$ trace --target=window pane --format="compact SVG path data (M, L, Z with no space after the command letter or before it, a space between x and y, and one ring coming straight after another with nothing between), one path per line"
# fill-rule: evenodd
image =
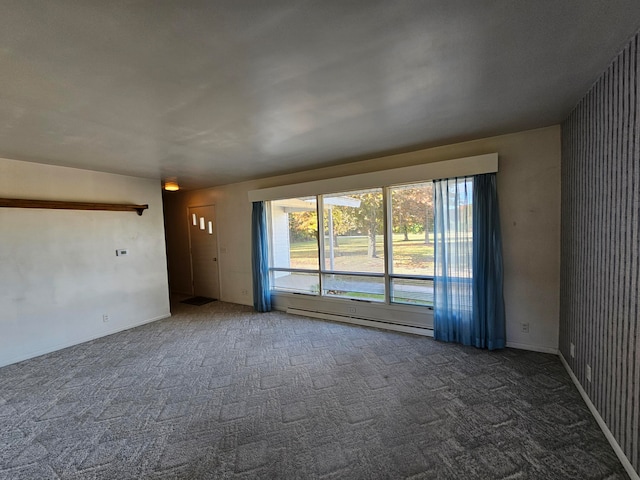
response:
M446 275L450 278L472 278L473 222L473 178L469 177L438 181L435 187L438 198L443 204L441 209L439 208L438 213L440 217L437 224L443 228L443 238L437 238L439 249L438 257L446 267ZM462 285L458 288L468 288Z
M433 200L433 186L432 182L395 187L390 189L392 206L391 225L392 234L391 251L392 258L391 267L391 273L400 274L432 276L434 271Z
M382 200L382 189L370 189L323 196L324 210L325 270L334 271L384 273L383 205Z
M272 267L283 268L293 268L317 270L319 266L317 236L317 214L315 197L306 197L274 201L271 202L271 243Z
M323 295L330 296L383 302L385 300L384 289L384 278L374 277L367 277L347 275L325 274L323 277Z
M293 292L313 294L317 295L319 292L319 278L317 273L284 272L282 271L271 271L271 289L286 292Z
M391 279L391 301L397 303L429 306L433 306L433 280L405 279Z

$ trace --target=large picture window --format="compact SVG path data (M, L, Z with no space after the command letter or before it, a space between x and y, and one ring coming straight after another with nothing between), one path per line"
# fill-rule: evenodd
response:
M383 303L432 307L434 299L434 182L422 182L321 195L269 201L270 235L270 263L271 287L274 292L294 293ZM451 218L462 218L471 225L471 180L461 184L469 187L446 193L463 197L457 203L456 211L451 213ZM460 277L467 277L469 272L458 272ZM464 241L472 241L470 231Z
M434 245L434 188L432 182L417 183L279 200L269 202L270 234L270 261L271 287L274 292L293 293L393 304L433 307Z
M483 178L498 171L498 153L415 164L331 178L324 178L251 190L248 195L249 201L264 207L267 228L260 229L269 236L260 240L260 272L261 297L273 301L274 308L314 316L359 319L354 321L379 321L406 327L431 328L443 318L442 313L450 303L457 309L450 317L458 320L460 311L468 312L473 302L456 298L470 286L475 268L485 274L485 267L473 264L458 253L493 242L478 225L488 224L477 212L498 215L476 199ZM409 157L386 158L384 165L402 165ZM478 255L468 257L485 263L491 260ZM416 162L421 154L413 151L410 162ZM495 193L495 175L491 175L492 188Z

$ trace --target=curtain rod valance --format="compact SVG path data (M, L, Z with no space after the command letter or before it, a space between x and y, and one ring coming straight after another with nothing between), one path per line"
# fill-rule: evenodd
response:
M362 189L447 178L467 176L494 172L498 172L498 153L492 153L475 156L378 171L346 176L267 188L249 191L248 195L250 202L274 200L312 195L338 193L351 190Z

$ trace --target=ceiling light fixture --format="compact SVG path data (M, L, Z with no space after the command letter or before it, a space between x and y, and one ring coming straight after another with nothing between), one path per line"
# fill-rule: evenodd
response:
M168 180L164 182L164 189L167 191L172 191L170 192L178 191L180 188L177 182L178 181Z

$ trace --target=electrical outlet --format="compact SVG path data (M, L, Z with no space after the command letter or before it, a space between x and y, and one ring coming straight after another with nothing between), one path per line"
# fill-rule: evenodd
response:
M522 323L521 326L521 332L524 333L529 333L529 323Z
M588 363L586 366L586 377L587 381L591 382L592 380L592 374L591 367Z
M244 296L248 296L248 290L246 289L242 289L241 292L242 295Z
M575 358L575 346L573 342L571 342L570 345L570 356L573 358Z
M108 322L109 320L109 315L107 314L103 314L103 317L102 315L103 322Z

